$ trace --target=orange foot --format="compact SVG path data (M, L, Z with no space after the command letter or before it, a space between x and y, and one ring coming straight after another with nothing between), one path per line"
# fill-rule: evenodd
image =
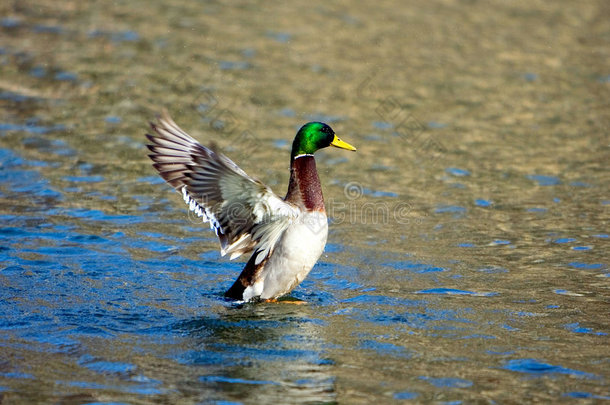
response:
M300 305L304 305L308 303L305 301L300 300L296 299L285 299L279 300L275 298L271 299L263 299L262 302L268 303L289 304Z

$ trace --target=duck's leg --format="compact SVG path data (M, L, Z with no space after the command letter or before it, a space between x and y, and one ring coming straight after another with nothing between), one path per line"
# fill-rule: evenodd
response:
M266 258L256 266L255 261L258 253L254 253L250 258L239 276L229 290L225 292L225 297L240 300L244 300L244 291L253 284L257 276L262 270L268 259Z

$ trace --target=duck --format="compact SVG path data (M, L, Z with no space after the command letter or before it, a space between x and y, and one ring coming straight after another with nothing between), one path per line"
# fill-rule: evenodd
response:
M219 240L221 256L229 255L230 261L246 254L251 254L241 273L225 294L227 298L244 302L255 301L278 302L279 298L288 294L305 279L322 254L327 240L328 224L321 184L316 167L314 152L330 146L356 152L355 147L340 139L329 125L322 122L308 122L299 129L293 141L290 156L290 174L287 193L283 198L274 193L269 187L255 177L251 177L223 153L213 144L209 147L204 146L179 127L165 110L157 118L157 122L150 122L151 133L147 133L149 156L159 175L182 196L189 209L213 228Z

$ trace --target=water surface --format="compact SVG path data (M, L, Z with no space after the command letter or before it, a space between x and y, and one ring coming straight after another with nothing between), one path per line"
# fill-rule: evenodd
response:
M267 3L227 6L212 2L52 2L40 0L1 4L0 37L0 400L9 403L346 403L432 402L436 403L587 402L610 399L609 284L608 65L603 62L608 43L605 2L506 3L434 2L355 4L312 3L271 7ZM206 144L214 142L244 169L284 195L288 177L289 148L296 129L308 120L328 121L342 138L358 147L356 154L334 149L316 154L331 224L328 244L321 260L292 296L309 304L237 304L222 297L244 264L221 258L214 234L185 208L180 197L154 173L145 146L146 121L166 107L182 127Z

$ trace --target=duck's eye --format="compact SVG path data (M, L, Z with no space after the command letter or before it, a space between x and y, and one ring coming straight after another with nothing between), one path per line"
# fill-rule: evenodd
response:
M321 131L326 134L333 135L334 135L334 133L332 129L328 126L324 126Z

